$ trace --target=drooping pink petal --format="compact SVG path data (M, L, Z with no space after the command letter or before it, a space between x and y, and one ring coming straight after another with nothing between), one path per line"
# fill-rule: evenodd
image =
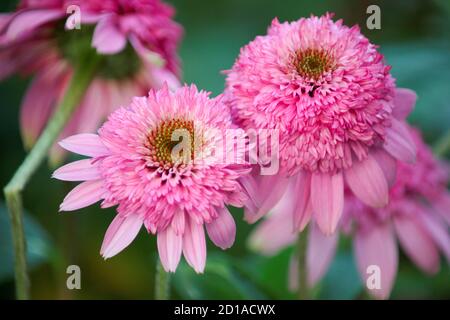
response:
M397 246L391 225L387 223L383 224L375 225L371 228L366 230L358 230L354 242L355 257L360 275L363 281L363 286L367 289L370 294L379 299L388 299L396 276L398 263L398 255ZM377 287L377 278L379 275L380 287Z
M208 232L209 237L213 242L217 246L224 250L230 248L233 244L235 239L236 233L236 225L234 220L232 216L226 207L221 208L217 208L218 214L218 218L209 223L206 224L207 234Z
M405 162L414 163L416 158L416 147L414 142L407 128L404 124L397 120L393 118L391 127L386 129L386 141L383 145L384 149L397 159Z
M394 103L393 114L396 118L400 120L404 120L412 111L415 105L417 98L417 94L412 90L404 88L397 88L395 90Z
M81 181L96 180L101 178L100 172L99 172L97 167L92 164L92 159L85 159L76 161L63 166L58 169L53 173L52 177L60 180L69 181Z
M252 223L257 221L266 214L278 203L285 192L289 183L289 179L281 175L273 175L269 176L261 176L256 180L257 186L255 193L255 204L260 205L255 215L249 215L245 217L247 222Z
M202 224L197 224L190 218L186 220L185 232L183 238L183 253L186 260L191 267L198 273L203 273L205 267L206 261L206 246L204 230Z
M329 236L324 235L317 227L314 223L311 223L308 238L307 254L308 286L313 287L319 282L326 273L335 254L336 248L338 241L338 233L335 233Z
M181 257L182 249L182 241L183 237L182 234L177 234L174 229L170 226L163 231L159 231L157 235L157 244L160 260L163 267L166 272L175 272Z
M292 229L292 213L296 199L294 194L292 192L293 188L291 184L285 194L279 202L270 212L267 218L260 222L259 223L249 238L248 243L249 247L253 250L269 256L276 254L280 250L293 243L297 237L297 233Z
M136 36L132 35L130 37L130 42L133 47L136 51L139 56L149 67L149 72L152 72L153 69L162 69L166 62L160 55L155 52L152 51L145 47L142 43ZM156 86L157 88L162 87L162 85L164 81L159 84L161 86ZM168 88L171 88L170 84Z
M124 217L118 213L108 228L105 235L101 248L100 252L102 256L106 259L113 257L127 247L134 239L137 235L143 223L142 217L136 214L130 214Z
M400 242L404 251L414 262L418 266L425 272L432 274L436 273L439 269L439 254L435 244L425 228L419 224L419 220L413 217L402 217L394 216L394 226Z
M450 194L447 192L443 192L440 196L433 200L431 204L434 209L450 226Z
M76 131L76 132L85 133L94 133L100 126L101 122L106 119L110 112L110 108L111 98L105 88L106 84L106 81L98 80L94 80L89 87L85 95L81 104L75 112L73 119L76 123L72 124Z
M256 180L253 174L243 175L239 180L239 184L240 183L244 191L248 195L248 199L245 205L245 209L244 220L247 221L253 216L255 215L262 202L258 195L257 188L258 190Z
M185 223L186 219L184 211L181 211L181 210L176 213L175 214L172 220L172 221L171 225L174 231L177 235L183 235L185 228Z
M48 69L40 73L34 78L23 99L20 112L20 116L21 132L24 143L27 148L31 148L41 133L53 111L58 101L61 92L64 87L60 85L63 80L61 77L61 71L59 67L55 66Z
M7 30L5 36L8 40L15 40L28 32L37 28L44 24L54 20L56 20L64 16L65 13L61 10L42 9L44 10L34 10L24 11L14 16L14 17L10 22Z
M14 16L14 14L10 13L0 13L0 33L2 33L4 32L4 28L6 28L9 23Z
M418 217L429 235L433 239L435 243L440 249L446 257L448 263L450 263L450 235L448 231L448 227L447 227L445 222L438 216L433 213L435 212L425 212Z
M363 202L368 205L376 208L380 208L387 205L389 196L388 193L388 186L386 178L383 171L380 167L375 159L369 154L365 160L353 163L353 165L345 171L345 178L350 188L357 197Z
M385 151L381 149L379 149L372 152L371 153L371 154L377 162L380 167L383 171L385 177L389 188L393 186L395 184L397 172L397 160Z
M69 137L59 142L60 146L69 151L83 155L92 157L96 157L105 156L110 154L110 152L107 148L102 142L98 135L94 134L78 134Z
M149 70L151 71L152 82L155 87L161 87L165 84L167 84L170 90L175 90L175 89L180 87L181 85L179 80L177 76L173 73L164 68L153 68Z
M310 200L311 186L311 174L303 171L298 174L295 182L294 188L292 196L297 201L294 201L293 214L293 223L295 231L301 231L305 228L309 221L311 217L313 212L312 207Z
M70 191L66 196L60 206L60 211L71 211L86 207L95 203L101 200L104 193L103 184L103 180L96 180L92 181L87 181L80 184Z
M313 173L311 181L311 200L317 224L322 232L327 235L331 235L335 230L343 211L344 195L344 187L343 176L340 172L333 175L324 173Z
M100 21L97 25L94 31L92 42L92 46L96 49L98 53L103 54L115 54L123 50L126 46L127 38L109 18L105 18Z

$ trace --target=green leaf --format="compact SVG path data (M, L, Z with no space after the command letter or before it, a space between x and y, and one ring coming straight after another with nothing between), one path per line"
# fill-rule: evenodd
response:
M207 265L204 274L197 275L192 268L183 261L179 266L173 278L173 284L178 294L185 299L266 299L268 298L253 285L249 280L244 277L233 267L229 257L222 253L215 252L208 255Z
M30 269L34 268L46 261L48 261L52 246L49 238L47 234L44 230L29 214L25 214L24 221L24 225L27 242L27 255L28 265ZM14 256L11 232L10 221L7 210L4 204L0 202L0 282L8 280L14 277Z
M450 82L450 61L449 57L450 47L446 42L429 41L427 42L412 42L396 45L384 46L383 50L388 64L392 65L392 73L397 80L397 86L411 88L417 92L418 96L417 104L409 119L414 124L419 126L424 132L428 141L434 141L448 131L448 120L450 117L450 90L448 90Z
M260 256L255 254L249 255L244 259L239 260L238 265L239 269L250 279L266 292L267 292L270 297L274 299L292 299L296 295L288 290L288 269L289 263L292 253L292 248L287 248L274 256L268 257Z
M319 299L338 299L342 300L353 299L357 297L362 292L363 288L351 251L345 251L343 252L339 252L333 260L329 270L322 281L319 285Z

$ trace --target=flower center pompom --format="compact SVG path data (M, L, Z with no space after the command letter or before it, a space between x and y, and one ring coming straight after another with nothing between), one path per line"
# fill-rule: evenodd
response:
M173 119L161 123L156 129L152 130L148 137L148 147L150 151L150 155L153 162L157 163L162 167L172 167L177 164L182 163L186 163L194 159L195 145L194 122L189 120ZM180 146L179 150L174 150L178 145Z
M294 64L298 72L302 77L316 80L325 73L330 71L334 69L334 60L326 50L311 49L301 51L297 52L295 59Z
M55 29L55 37L60 54L74 67L81 61L91 58L98 54L91 44L94 30L94 26L89 25L85 25L79 30L65 30L64 25L60 23ZM118 53L113 55L102 55L100 65L96 75L106 79L123 79L132 77L140 70L141 64L140 60L133 48L128 44L125 49Z

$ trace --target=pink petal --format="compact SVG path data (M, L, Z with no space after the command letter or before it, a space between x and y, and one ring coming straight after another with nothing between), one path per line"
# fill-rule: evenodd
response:
M330 236L325 236L317 227L313 222L310 227L308 238L307 255L308 281L308 285L311 287L315 286L322 278L326 273L335 254L338 241L338 232Z
M243 176L239 178L239 182L241 185L244 191L248 197L248 199L245 205L245 209L244 220L248 221L252 216L256 215L256 213L261 204L258 196L256 179L252 174L248 174Z
M353 165L345 171L345 178L350 188L357 197L363 202L371 207L380 208L387 205L389 196L388 193L388 185L383 171L380 167L375 159L369 154L365 160L353 163Z
M389 188L393 186L394 185L396 181L397 169L397 160L385 151L381 149L380 149L373 151L371 154L377 162L380 167L383 171L385 177Z
M94 134L78 134L69 137L59 142L60 146L69 151L83 155L92 157L96 157L105 156L111 153L103 143L98 135Z
M63 87L57 84L62 82L60 69L56 68L49 68L49 69L38 74L33 80L26 93L21 105L20 116L21 132L24 143L27 148L31 148L41 133L53 111L58 101L58 98L63 88Z
M159 54L148 49L148 46L144 45L139 38L134 35L130 35L129 39L131 44L139 56L145 63L148 67L148 72L152 79L151 83L155 84L155 88L161 88L165 81L162 81L158 83L155 83L152 81L158 81L158 75L154 75L152 74L154 70L168 70L165 66L166 62L163 57ZM179 84L173 88L171 85L171 81L168 81L168 86L171 90L180 86L179 81L177 80L175 81ZM170 71L169 73L173 75Z
M418 266L426 273L433 274L439 271L439 253L431 237L418 220L412 217L400 217L394 216L394 225L400 242L404 251L414 262Z
M206 246L204 230L202 224L198 224L193 221L193 219L187 219L186 221L185 232L183 238L183 253L186 260L190 266L194 268L197 273L203 273L205 267L206 261Z
M97 180L101 178L100 174L97 167L92 164L92 159L85 159L76 161L63 166L56 170L53 174L53 178L66 181L80 181Z
M293 193L291 196L295 199L293 211L293 219L294 231L301 231L305 228L309 221L311 217L313 212L312 207L310 200L311 186L311 174L306 172L301 171L298 175L296 179Z
M160 88L165 84L167 84L170 90L175 90L181 86L180 81L176 75L170 71L164 68L152 68L150 70L152 78L152 82L155 88Z
M185 215L184 211L180 211L176 213L175 213L173 219L172 217L172 221L171 225L174 231L177 235L181 235L184 233L185 227Z
M115 54L121 51L125 48L127 41L126 36L112 23L111 19L105 18L100 21L97 25L94 31L92 45L96 49L98 53L107 55L111 54Z
M398 257L397 247L394 235L390 224L375 225L370 229L358 230L355 237L354 246L355 254L357 261L358 270L363 280L363 284L371 295L379 299L388 299L397 273ZM380 271L380 283L381 285L379 289L375 288L369 289L367 286L368 277L373 274L367 272L369 266L378 266Z
M180 260L181 255L182 251L182 235L175 232L171 226L168 226L163 232L158 232L157 237L157 245L161 263L163 267L166 272L175 272Z
M235 239L236 233L236 225L234 220L232 216L226 207L221 208L216 208L219 214L218 218L214 220L210 223L206 224L207 233L214 244L222 249L226 249L230 248L233 244Z
M82 104L77 109L74 116L72 118L75 123L72 125L76 128L76 132L87 133L92 133L97 130L104 119L106 119L110 112L110 103L111 103L105 88L106 84L99 80L94 80L91 84L83 99Z
M316 173L312 174L311 185L311 201L314 211L317 224L323 233L330 236L335 230L343 211L344 195L344 186L342 173L340 172L334 175L323 173Z
M416 147L414 141L413 141L407 128L403 123L395 119L392 119L392 126L386 130L386 141L384 144L384 149L397 159L405 162L414 163L416 158Z
M415 105L417 98L417 94L412 90L404 88L398 88L395 90L394 103L393 114L396 118L400 120L404 120L412 111Z
M258 211L254 215L246 217L247 222L251 223L255 222L265 215L279 202L286 190L288 186L289 180L283 176L279 175L273 175L271 176L259 176L257 180L257 189L254 194L255 200L255 204L260 204Z
M443 192L437 199L433 199L432 204L431 204L434 209L447 223L448 224L450 224L450 194L447 193L449 192Z
M446 223L441 219L433 214L433 212L426 212L420 215L421 222L429 235L432 237L435 243L440 249L444 254L448 262L450 263L450 235Z
M295 201L294 195L287 192L280 201L271 211L270 215L265 219L259 223L251 235L248 242L250 248L253 250L269 256L276 254L280 250L294 243L297 237L297 233L292 231L292 206Z
M8 25L12 18L14 18L14 14L8 13L0 13L0 33L3 33L4 30L3 29Z
M103 184L103 180L95 180L93 181L87 181L80 184L70 191L64 199L62 204L60 206L60 211L71 211L86 207L95 203L101 200L104 193Z
M106 259L110 258L117 254L127 247L136 237L143 223L142 219L143 218L136 214L130 214L124 217L118 213L110 225L107 230L102 244L100 254Z
M60 18L64 16L64 12L61 10L33 10L25 11L24 11L14 16L9 25L6 33L5 37L10 40L14 40L23 35L27 32L36 29L42 25L49 22Z

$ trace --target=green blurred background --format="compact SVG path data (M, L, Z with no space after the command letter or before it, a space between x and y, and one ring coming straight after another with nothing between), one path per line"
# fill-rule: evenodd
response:
M238 0L217 1L205 0L170 0L177 9L176 20L185 27L185 36L180 49L183 66L183 80L219 95L223 89L224 77L220 72L231 67L241 47L260 34L264 34L273 17L277 17L282 21L332 11L348 25L359 24L364 34L381 47L399 87L408 87L417 91L419 98L416 108L409 120L422 129L428 142L435 145L450 129L450 0L360 1ZM121 254L107 261L100 258L99 251L104 233L114 214L114 209L102 210L95 206L72 213L58 214L58 205L73 185L50 179L52 169L43 164L25 192L25 206L29 213L26 220L33 299L153 299L153 279L156 257L154 238L142 231L136 240ZM224 253L209 243L206 273L202 276L195 275L183 262L173 278L172 294L175 298L238 299L254 299L261 298L288 299L296 297L287 291L287 267L291 248L272 258L264 258L249 251L246 247L246 239L252 228L241 221L242 212L235 209L235 216L239 221L236 245ZM0 161L0 185L4 186L25 155L19 135L18 120L19 105L30 79L15 77L0 83L1 106L0 111L0 144L2 148ZM440 273L432 277L422 274L402 255L399 272L391 298L450 298L450 272L447 264L442 260ZM341 239L339 253L325 279L314 293L316 298L333 299L366 298L355 268L349 239ZM13 262L8 221L4 206L0 204L0 298L14 298L14 289L12 266ZM66 287L66 267L73 264L80 265L82 273L82 289L70 291ZM365 22L367 18L366 9L369 4L378 4L381 9L381 30L367 30ZM13 11L16 1L1 0L0 11Z

